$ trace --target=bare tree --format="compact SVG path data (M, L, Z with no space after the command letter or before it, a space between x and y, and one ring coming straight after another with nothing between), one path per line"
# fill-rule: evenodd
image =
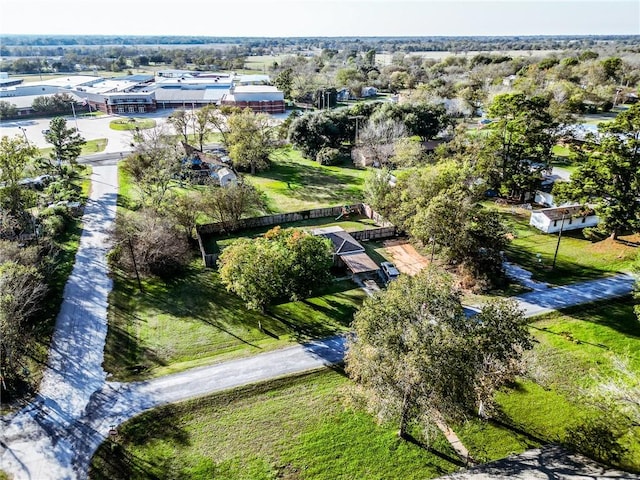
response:
M402 122L387 119L379 121L368 121L359 133L359 139L362 145L363 154L369 159L374 166L384 166L389 164L391 159L395 153L395 143L400 139L407 136L407 132L406 128Z

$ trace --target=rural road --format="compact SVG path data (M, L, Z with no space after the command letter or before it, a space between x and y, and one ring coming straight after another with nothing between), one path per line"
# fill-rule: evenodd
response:
M111 287L105 257L108 247L107 233L114 222L117 192L117 168L114 164L94 167L92 192L85 212L84 227L76 259L76 264L65 289L64 299L53 336L49 363L38 395L32 403L15 414L0 418L0 469L12 474L15 479L77 479L86 478L91 457L98 446L107 436L111 425L117 425L149 408L211 393L246 384L323 367L341 361L344 354L344 337L334 337L241 359L191 370L148 381L125 384L107 381L102 366L106 329L107 297ZM604 279L529 293L516 298L528 316L595 300L629 294L635 280L628 274Z

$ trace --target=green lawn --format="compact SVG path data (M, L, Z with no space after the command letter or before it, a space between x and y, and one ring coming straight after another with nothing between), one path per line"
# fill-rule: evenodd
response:
M249 355L311 339L323 337L346 331L349 327L354 312L364 298L364 292L347 281L335 282L318 296L301 301L274 305L264 314L248 310L239 298L225 290L216 271L203 268L199 259L194 261L187 274L168 283L155 279L143 281L144 292L140 294L136 282L116 276L110 298L109 329L105 351L105 369L122 381L161 375L238 356Z
M601 277L605 275L630 270L638 251L633 247L607 239L599 242L592 242L584 238L581 230L563 232L556 262L556 269L551 268L558 238L557 234L546 234L529 225L530 212L517 208L514 214L510 207L500 207L491 202L487 207L497 209L514 232L514 238L506 250L507 258L533 272L535 279L559 285ZM542 261L538 262L538 253Z
M547 316L531 325L538 344L535 349L537 370L545 373L533 376L537 383L530 379L521 381L498 397L501 407L509 423L549 442L571 442L569 431L580 431L603 414L592 407L581 397L580 392L594 386L594 374L605 376L611 375L612 356L629 357L631 369L640 373L640 324L633 311L633 302L628 298L570 309L562 314L558 313ZM635 439L627 433L618 442L630 450L620 463L625 468L640 471L640 431Z
M326 371L270 382L155 410L143 415L121 427L119 445L113 449L105 443L94 457L90 479L130 479L173 478L206 479L214 478L255 480L280 478L293 479L417 479L432 478L455 471L457 467L445 458L452 453L440 438L433 446L444 459L416 445L399 439L394 425L379 426L369 414L344 407L342 391L349 381L338 372Z
M119 429L118 445L104 444L94 458L91 478L214 478L237 479L434 478L455 470L452 451L442 438L435 437L431 451L396 438L397 425L377 425L370 415L345 401L345 389L350 383L339 371L325 371L276 380L154 410L132 420ZM591 385L591 373L609 374L612 354L630 354L633 368L640 370L640 327L629 300L618 300L546 315L531 326L537 341L534 352L545 375L523 379L498 394L498 410L495 420L485 422L474 420L454 428L473 457L480 461L490 461L550 442L572 443L568 432L579 432L600 416L577 393L579 389ZM617 466L640 472L640 443L629 434L617 440L629 450Z
M100 139L87 140L85 144L82 146L81 155L87 155L93 153L98 153L104 151L108 143L108 139L104 138L98 138ZM40 148L39 150L41 156L47 156L53 151L53 147Z
M121 118L110 121L109 127L114 130L123 131L129 131L139 129L141 130L154 128L156 126L156 122L154 119L144 118L130 118Z
M356 203L362 200L362 189L367 172L366 170L354 168L351 164L347 166L322 166L316 162L304 159L299 151L289 147L280 149L272 156L273 162L269 170L257 174L245 176L249 181L264 191L267 196L269 209L273 212L289 212L317 208Z

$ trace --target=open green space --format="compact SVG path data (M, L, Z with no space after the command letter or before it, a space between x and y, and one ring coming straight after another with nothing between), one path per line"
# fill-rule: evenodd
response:
M108 143L108 139L104 138L97 139L87 140L85 144L82 146L81 155L86 155L94 153L98 153L104 151ZM41 156L47 156L53 151L53 147L40 148L39 150Z
M134 281L115 276L113 291L110 296L109 329L105 351L105 369L121 381L161 375L234 357L253 354L303 341L332 335L348 330L353 314L364 298L364 292L347 281L335 282L313 298L271 306L264 314L246 309L241 299L226 290L215 271L203 267L198 258L184 276L167 283L157 279L144 279L142 293Z
M146 118L132 118L120 118L110 121L109 127L114 130L123 131L129 131L139 129L141 130L153 128L156 126L156 122L154 119Z
M288 212L356 203L362 200L362 190L367 171L363 169L357 169L350 163L343 166L322 166L316 162L304 159L299 151L289 147L285 147L276 151L272 156L272 164L269 170L253 175L245 175L247 179L266 193L269 210L273 212Z
M398 439L396 424L378 424L358 406L345 401L349 381L336 369L293 377L288 377L150 411L121 426L115 445L107 441L93 459L91 478L216 478L235 479L288 478L311 479L361 478L434 478L457 469L455 457L448 444L439 435L432 441L431 449ZM593 374L610 374L612 356L630 354L631 364L637 373L640 367L640 326L634 314L632 301L623 299L547 315L531 325L537 342L534 351L545 375L529 375L498 394L498 415L491 421L473 420L455 430L474 458L482 462L505 457L545 443L558 442L572 445L574 435L602 415L589 406L578 392L593 384ZM640 472L640 441L627 434L616 440L627 449L616 466ZM420 430L416 427L414 435L420 438Z
M638 252L637 248L626 243L607 239L597 242L585 239L581 230L564 231L562 236L555 266L552 270L553 259L558 239L558 234L546 234L529 225L530 212L519 208L502 207L490 202L489 208L494 208L501 212L503 218L512 229L514 237L506 251L507 258L532 272L534 279L558 285L597 278L602 276L631 270L633 262Z

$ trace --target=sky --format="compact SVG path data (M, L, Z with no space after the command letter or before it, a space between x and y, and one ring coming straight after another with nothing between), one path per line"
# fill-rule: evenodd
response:
M0 0L0 34L68 34L251 36L255 37L318 36L436 36L591 35L624 34L640 35L640 0L535 0L448 0L323 0L144 0Z

